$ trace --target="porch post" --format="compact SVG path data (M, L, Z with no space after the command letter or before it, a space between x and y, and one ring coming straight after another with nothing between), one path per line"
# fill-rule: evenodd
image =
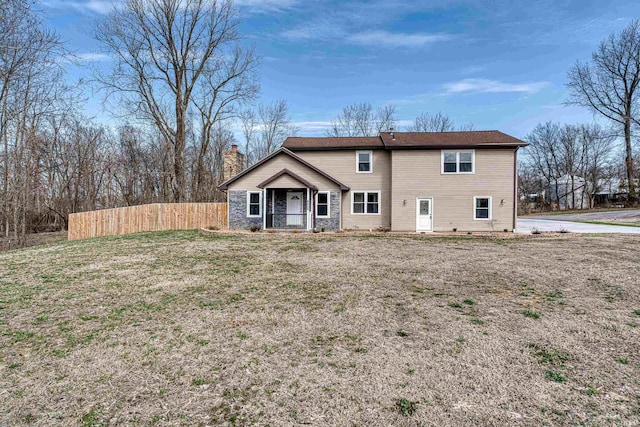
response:
M263 218L263 225L262 229L266 231L266 224L267 208L268 204L267 203L267 190L265 187L263 190L262 200L263 204L262 214Z
M307 213L307 230L310 230L311 228L310 223L311 225L311 207L310 190L311 189L307 188L307 207L306 205Z

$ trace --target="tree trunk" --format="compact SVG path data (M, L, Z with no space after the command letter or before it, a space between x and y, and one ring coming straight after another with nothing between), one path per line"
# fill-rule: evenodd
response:
M631 143L631 123L629 119L625 119L624 127L625 139L625 145L626 155L625 160L629 193L629 201L635 201L635 192L633 167L633 163Z
M174 202L179 203L183 202L185 197L185 184L184 153L186 134L186 126L183 108L182 105L181 93L178 91L178 97L176 101L176 131L174 143L174 170L175 178L173 191L174 195Z
M3 181L4 179L3 188L5 227L5 237L8 238L10 234L9 205L9 189L8 185L9 175L9 161L8 138L6 127L7 101L8 84L6 82L3 86L1 97L3 102L2 111L0 115L2 122L0 125L0 136L3 140L4 158L4 174Z

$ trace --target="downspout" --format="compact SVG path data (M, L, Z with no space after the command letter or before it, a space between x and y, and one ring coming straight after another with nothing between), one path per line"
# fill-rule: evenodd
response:
M306 208L307 216L307 221L306 228L308 232L310 230L311 220L312 220L311 215L311 193L310 188L307 187L307 204Z
M517 163L517 157L518 147L515 148L514 155L514 193L513 216L513 232L515 232L517 227L517 218L518 196L518 186Z

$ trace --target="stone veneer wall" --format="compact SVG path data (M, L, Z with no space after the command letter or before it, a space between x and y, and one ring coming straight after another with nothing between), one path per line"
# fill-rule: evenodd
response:
M263 222L262 218L247 217L247 192L244 190L231 190L228 192L229 214L229 229L249 229L254 226L258 227L262 230ZM316 229L320 231L323 227L326 231L336 231L340 229L341 192L337 191L330 191L330 218L316 218ZM286 190L275 190L275 213L286 213ZM271 208L273 201L271 198L272 194L271 190L268 190L268 195L267 212L271 212ZM306 189L303 193L303 206L306 206Z
M247 191L241 190L229 190L228 195L229 223L229 229L249 229L255 226L262 229L263 223L262 217L247 217Z
M341 211L340 213L341 199L341 192L337 191L330 191L330 218L316 218L316 229L320 230L323 228L328 231L336 231L340 229L340 219Z

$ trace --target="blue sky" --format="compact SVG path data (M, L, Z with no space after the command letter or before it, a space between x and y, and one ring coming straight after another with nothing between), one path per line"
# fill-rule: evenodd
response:
M640 2L626 1L559 0L419 1L378 1L236 0L242 20L240 32L263 59L260 70L261 102L284 99L289 103L292 120L299 126L301 135L324 135L325 128L346 104L367 101L376 106L392 103L397 106L400 130L420 113L441 111L453 118L457 125L473 123L476 129L497 129L522 139L537 123L549 120L571 123L594 120L591 113L578 107L565 107L567 70L577 60L586 61L602 39L640 16ZM106 67L111 63L90 36L97 18L110 10L111 0L41 0L49 24L60 33L70 49L85 60L84 66L69 65L70 79L89 78L91 66ZM87 113L103 119L98 97L88 91Z

